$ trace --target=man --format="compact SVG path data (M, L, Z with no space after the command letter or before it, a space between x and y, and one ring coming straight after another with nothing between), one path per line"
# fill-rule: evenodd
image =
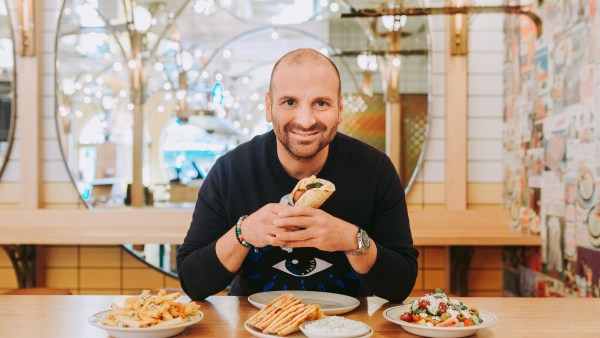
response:
M203 299L224 289L233 280L231 295L243 295L272 290L316 290L358 296L376 295L394 302L402 302L413 288L417 273L417 252L413 245L403 189L395 169L385 154L357 140L337 132L343 110L340 78L337 68L327 57L311 49L299 49L285 55L274 65L269 91L265 97L266 119L273 124L273 130L257 137L222 156L212 168L200 191L190 228L177 257L179 278L183 289L194 300ZM290 193L298 181L312 175L334 182L336 190L320 209L290 206L279 202L282 196Z

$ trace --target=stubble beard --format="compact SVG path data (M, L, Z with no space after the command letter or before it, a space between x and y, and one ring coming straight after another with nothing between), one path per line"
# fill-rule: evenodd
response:
M330 144L337 132L337 125L328 130L327 126L321 122L317 122L309 128L304 128L295 123L291 122L283 126L283 128L278 124L274 122L274 128L277 139L287 151L292 158L299 161L310 161L322 150ZM302 142L294 141L290 138L290 134L295 130L305 132L309 132L318 131L321 136L315 141Z

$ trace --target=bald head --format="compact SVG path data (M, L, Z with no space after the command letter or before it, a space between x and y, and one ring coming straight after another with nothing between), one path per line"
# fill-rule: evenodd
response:
M313 49L307 48L301 48L288 52L278 60L275 64L271 75L269 89L269 94L272 95L273 85L274 87L273 79L279 67L283 65L298 65L306 63L311 63L326 67L331 67L335 72L337 76L339 87L338 94L338 98L341 98L341 83L339 71L337 67L328 57Z

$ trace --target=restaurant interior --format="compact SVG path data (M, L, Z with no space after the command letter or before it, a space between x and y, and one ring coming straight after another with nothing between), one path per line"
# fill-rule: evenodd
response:
M520 0L237 0L0 0L0 246L0 294L133 295L144 289L180 289L174 258L189 226L198 191L215 161L229 150L273 128L265 119L265 97L274 63L287 52L299 47L314 48L330 58L340 70L344 108L340 130L388 154L397 170L405 190L414 242L420 254L414 297L441 288L456 296L600 298L600 190L600 82L600 7L596 1Z

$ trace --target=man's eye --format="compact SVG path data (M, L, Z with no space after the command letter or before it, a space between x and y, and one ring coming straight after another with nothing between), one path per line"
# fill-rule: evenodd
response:
M289 106L292 106L294 104L294 100L290 99L287 100L283 103L287 105Z
M325 101L319 101L316 103L318 107L325 107L329 104Z
M295 258L293 259L283 260L272 266L274 268L284 272L291 275L299 277L306 277L315 274L324 270L332 266L332 264L328 262L322 260L318 258L301 258L297 259Z

